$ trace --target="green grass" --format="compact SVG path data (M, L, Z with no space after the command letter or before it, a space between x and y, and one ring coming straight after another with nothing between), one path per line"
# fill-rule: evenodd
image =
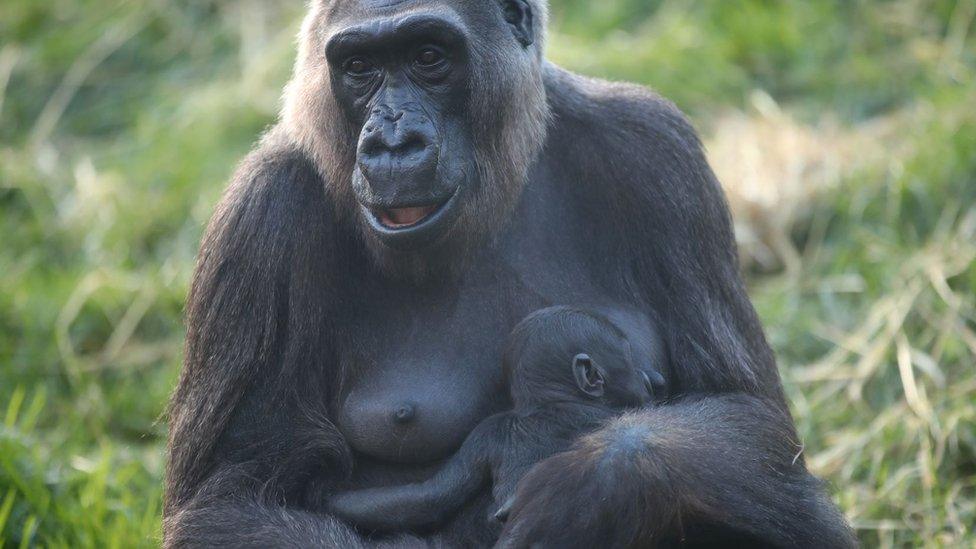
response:
M771 120L761 98L769 96L786 119L812 136L813 145L796 153L833 149L841 160L828 184L803 172L797 178L805 191L768 230L770 210L739 208L740 181L726 179L742 230L758 227L759 242L743 245L751 290L778 356L811 468L826 478L866 546L973 546L976 537L976 229L976 0L788 0L780 1L554 0L550 57L585 74L650 83L689 112L708 139L733 113L758 124ZM199 0L78 0L58 2L4 0L0 16L0 545L125 547L158 544L165 420L161 415L180 366L182 305L198 239L232 167L274 117L291 61L301 3ZM772 254L754 261L765 243Z

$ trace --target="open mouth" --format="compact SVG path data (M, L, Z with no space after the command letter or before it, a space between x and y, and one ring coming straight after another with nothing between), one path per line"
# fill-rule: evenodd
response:
M461 193L456 190L450 197L432 204L405 206L401 207L361 206L367 224L386 244L392 247L405 250L418 248L433 243L458 216L458 198Z
M436 224L444 217L445 212L449 210L457 195L456 191L452 196L437 203L425 205L392 208L374 207L368 208L374 227L390 233L412 232L421 228Z
M443 204L425 206L400 208L378 209L374 210L373 214L382 225L390 229L403 229L415 226L423 222L439 210Z

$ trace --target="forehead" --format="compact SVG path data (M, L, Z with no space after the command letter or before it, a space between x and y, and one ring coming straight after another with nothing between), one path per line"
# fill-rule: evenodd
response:
M609 323L592 317L588 315L573 313L544 318L537 324L536 330L544 336L539 339L540 343L546 341L560 347L575 348L588 347L588 351L594 351L619 348L623 341L619 333Z
M331 25L352 24L358 22L419 13L444 14L452 14L456 16L460 10L456 9L459 2L453 2L449 0L333 0L326 1L324 10L325 18Z
M359 0L358 3L367 8L383 9L386 8L394 8L401 5L408 4L416 4L423 0Z
M495 0L325 0L320 21L321 30L327 33L339 31L349 27L368 23L372 21L395 19L424 14L440 17L446 20L458 23L470 29L482 29L488 26L501 11Z

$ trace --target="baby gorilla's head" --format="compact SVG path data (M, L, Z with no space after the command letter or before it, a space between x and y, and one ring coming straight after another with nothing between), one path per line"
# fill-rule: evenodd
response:
M559 305L534 312L517 325L511 334L505 357L505 367L513 400L517 407L559 401L590 401L616 408L635 407L652 402L664 386L664 378L657 371L641 369L625 334L605 317L592 311Z

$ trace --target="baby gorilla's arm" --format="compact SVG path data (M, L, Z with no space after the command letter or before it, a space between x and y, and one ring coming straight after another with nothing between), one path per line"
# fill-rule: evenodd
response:
M338 517L364 530L386 532L429 529L443 523L479 492L490 479L493 457L502 441L503 432L500 428L501 415L495 415L481 422L466 439L462 446L437 474L425 482L388 487L364 489L337 494L330 501L331 510Z

